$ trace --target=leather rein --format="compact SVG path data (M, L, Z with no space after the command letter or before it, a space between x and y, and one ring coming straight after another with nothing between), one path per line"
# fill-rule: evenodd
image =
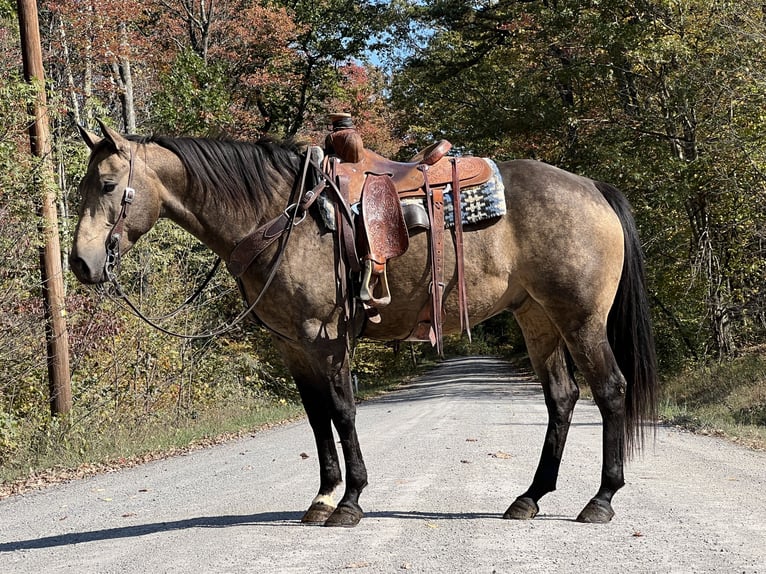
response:
M271 284L282 261L292 229L304 220L308 209L324 189L329 186L335 193L336 197L341 198L337 187L324 171L311 160L311 152L307 150L300 178L293 187L288 205L282 213L264 224L237 244L232 255L236 255L240 246L246 247L241 251L249 253L246 264L234 258L230 259L227 266L238 281L255 258L274 242L283 237L277 256L263 287L255 300L251 303L231 321L205 333L191 335L174 332L158 324L158 321L172 317L198 297L212 278L221 262L220 256L199 288L174 311L161 318L148 318L127 295L119 283L116 272L119 267L121 257L119 246L128 212L135 199L136 191L132 186L134 170L134 154L132 145L130 149L128 182L123 193L120 212L116 221L110 231L105 244L106 254L104 273L115 289L116 297L124 302L135 315L156 329L168 335L185 339L204 339L214 337L230 331L254 311ZM309 165L313 165L320 178L320 182L312 189L305 191Z

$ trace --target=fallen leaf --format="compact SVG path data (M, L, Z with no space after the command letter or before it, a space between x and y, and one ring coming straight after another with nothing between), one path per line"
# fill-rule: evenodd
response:
M477 442L478 439L474 438L468 438L464 440L466 440L466 442Z
M499 451L495 453L489 453L489 456L499 459L509 459L513 456L509 454L502 451Z

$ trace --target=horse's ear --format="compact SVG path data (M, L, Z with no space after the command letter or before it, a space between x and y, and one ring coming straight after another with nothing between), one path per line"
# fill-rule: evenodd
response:
M105 139L111 143L117 151L129 150L129 143L121 134L108 126L101 120L97 119L98 122Z
M98 143L103 139L94 133L87 130L78 124L77 128L82 138L88 147L93 150Z

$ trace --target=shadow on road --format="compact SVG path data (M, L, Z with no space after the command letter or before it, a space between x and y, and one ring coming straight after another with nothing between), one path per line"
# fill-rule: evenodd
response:
M240 526L255 526L260 525L306 527L299 522L303 512L271 512L248 515L233 515L191 518L183 520L136 525L83 532L75 532L27 540L0 543L0 553L51 548L85 543L145 536L160 533L197 528L222 528ZM455 520L503 520L501 513L452 513L405 511L394 511L365 512L366 519L407 519L432 521ZM536 520L553 520L572 521L571 517L539 515Z
M233 515L191 518L183 520L136 525L83 532L76 532L34 539L11 542L0 543L0 553L21 550L28 550L64 546L74 544L116 539L138 537L158 533L196 528L221 528L244 525L267 524L283 524L298 523L304 512L270 512L250 515Z

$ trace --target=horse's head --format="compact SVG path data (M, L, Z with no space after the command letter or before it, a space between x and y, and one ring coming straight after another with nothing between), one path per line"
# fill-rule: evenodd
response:
M132 247L135 242L155 224L161 212L160 183L155 173L146 164L142 144L129 140L100 122L103 138L80 128L80 133L91 152L87 171L79 186L80 200L79 217L69 258L71 268L80 282L92 284L105 282L108 278L107 268L119 255Z

